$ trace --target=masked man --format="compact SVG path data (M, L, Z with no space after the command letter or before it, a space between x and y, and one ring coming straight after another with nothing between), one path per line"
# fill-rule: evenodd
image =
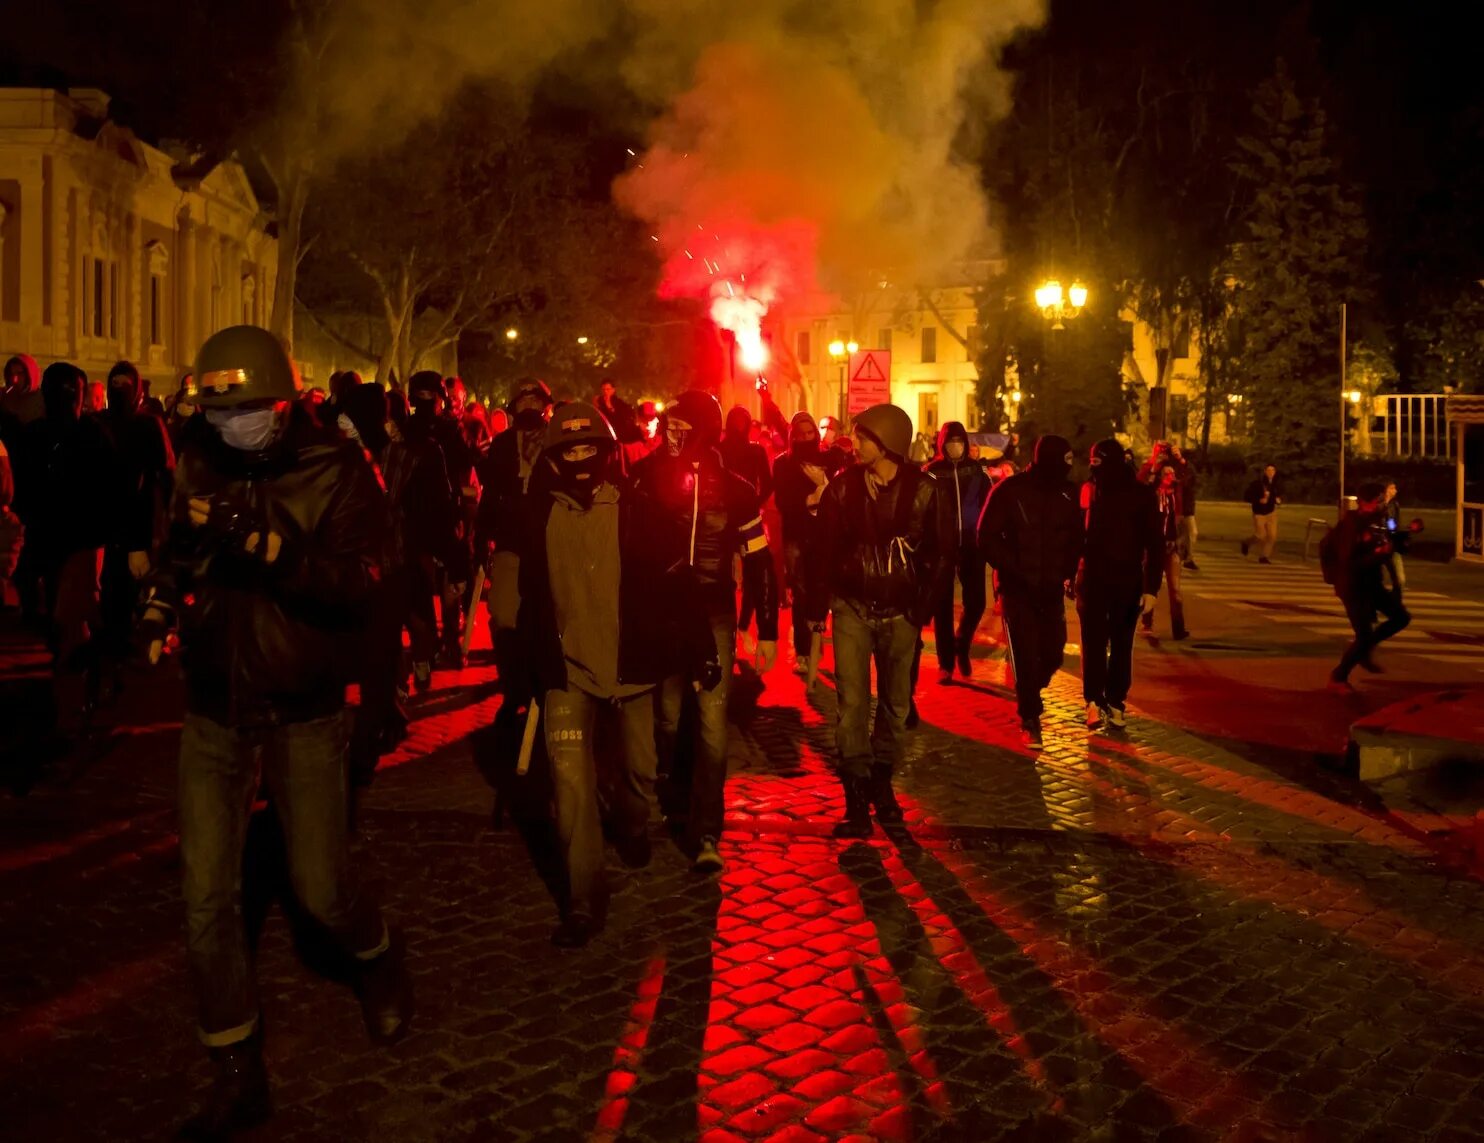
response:
M664 604L672 620L690 633L702 619L709 627L714 647L687 653L688 665L664 680L659 693L657 728L662 767L670 776L666 799L673 820L686 822L686 839L698 872L717 872L723 865L717 845L722 831L728 736L727 705L735 651L737 617L732 562L741 553L745 591L755 603L758 640L757 670L765 674L776 657L778 594L774 567L764 535L757 490L725 469L718 447L722 426L720 406L712 395L691 389L665 409L665 445L637 467L634 486L646 527L665 570ZM697 684L698 736L688 786L685 775L675 772L676 746L684 700ZM698 674L713 662L719 665L719 678ZM682 633L679 644L689 649L688 637Z
M818 428L808 412L796 413L789 427L789 449L774 460L774 498L781 518L784 552L785 581L790 592L796 673L809 678L815 671L829 602L813 591L819 579L815 566L819 555L819 504L830 479Z
M986 567L977 542L977 525L990 490L990 479L983 465L969 455L967 432L961 423L949 420L941 428L937 444L938 457L927 469L937 481L945 498L951 497L956 514L954 558L962 594L963 611L956 634L954 628L954 594L951 583L936 606L934 625L941 683L951 682L955 665L964 679L972 675L971 652L974 636L986 607Z
M652 691L663 670L664 646L654 616L660 603L661 578L653 557L653 543L639 528L630 494L623 491L612 474L617 444L612 428L593 405L572 402L557 409L546 431L542 462L551 475L527 520L527 535L520 547L520 644L531 658L554 779L557 824L567 872L560 923L551 938L558 947L581 947L600 931L602 917L603 855L594 736L600 716L615 720L623 758L613 830L621 859L633 868L650 861L649 820L657 765Z
M949 588L954 556L952 508L933 479L906 460L913 438L910 417L894 405L877 405L857 416L852 451L857 463L830 482L820 502L821 568L833 615L833 638L838 698L836 739L847 812L833 832L839 837L867 837L872 830L871 809L884 826L901 822L903 816L892 787L892 775L903 757L912 689L912 666L920 630L942 592ZM877 705L874 729L869 730L871 662L877 666Z
M448 583L463 566L460 484L458 474L464 444L455 426L451 434L445 412L447 398L442 380L436 372L422 370L410 379L408 392L411 414L402 433L410 446L420 453L437 453L442 467L442 479L428 480L408 537L411 548L408 627L411 637L414 689L424 693L432 687L432 660L439 644L435 597L441 597L445 662L452 667L461 666L461 656L451 661L448 656L448 639L453 638L455 651L459 650L458 616L449 613L458 610L458 598L450 598Z
M1017 692L1017 707L1024 745L1033 750L1042 749L1042 692L1062 663L1066 638L1065 595L1070 593L1083 547L1083 526L1078 488L1067 479L1074 459L1069 443L1062 437L1044 436L1036 442L1032 466L994 486L979 525L979 545L989 565L995 570L997 592L1001 598Z
M298 398L297 374L276 338L261 328L240 326L220 331L205 342L194 366L208 428L181 455L171 509L172 532L144 614L143 631L154 663L170 624L178 624L188 698L180 751L180 852L187 909L188 961L197 992L200 1036L215 1064L215 1081L202 1112L182 1132L189 1138L218 1140L269 1115L268 1085L261 1055L261 1019L243 920L242 865L251 808L261 784L267 788L282 824L290 881L299 903L340 946L353 970L367 1031L378 1042L399 1038L411 1017L411 992L399 939L388 929L375 902L357 887L349 847L346 688L375 581L385 504L373 472L359 448L322 428Z
M1122 445L1113 438L1095 443L1090 454L1091 478L1081 493L1085 524L1085 546L1077 577L1076 603L1081 626L1083 685L1089 729L1107 725L1120 730L1126 725L1125 702L1132 681L1132 644L1139 613L1152 611L1166 557L1164 527L1154 492L1137 478L1126 461Z

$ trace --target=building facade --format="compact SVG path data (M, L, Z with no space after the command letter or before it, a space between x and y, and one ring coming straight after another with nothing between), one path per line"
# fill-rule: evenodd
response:
M206 336L229 325L268 323L276 265L276 239L241 166L232 161L195 171L108 119L108 96L94 90L0 89L0 358L26 352L44 365L65 358L100 380L117 359L134 360L158 397L170 394Z

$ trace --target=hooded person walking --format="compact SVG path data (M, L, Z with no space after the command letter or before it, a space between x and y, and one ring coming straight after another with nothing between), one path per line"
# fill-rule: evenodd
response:
M1117 439L1107 439L1093 445L1090 457L1091 477L1082 490L1085 527L1083 555L1076 582L1076 602L1081 628L1083 687L1089 729L1109 725L1118 730L1126 725L1125 702L1131 683L1133 642L1139 615L1153 610L1166 555L1164 523L1154 491L1136 478Z
M774 499L780 515L784 550L784 574L791 601L796 673L808 678L818 669L816 635L821 644L829 600L819 598L815 565L818 557L820 533L819 504L831 478L818 427L810 414L801 411L793 417L789 427L789 449L774 460Z
M984 465L970 455L968 436L962 423L950 420L941 427L937 443L937 459L926 469L939 484L943 498L950 500L955 512L956 529L951 540L954 561L962 593L963 610L956 634L954 628L954 594L951 583L936 606L934 619L935 637L942 681L951 682L956 664L962 677L969 678L973 674L970 655L975 633L986 608L986 567L977 540L978 522L992 486Z
M1042 692L1062 663L1066 638L1064 595L1069 594L1083 548L1083 524L1077 487L1067 479L1074 459L1069 442L1060 436L1044 436L1036 442L1033 462L1025 472L1009 477L994 487L979 525L979 544L986 561L995 570L997 591L1001 597L1017 691L1017 708L1025 746L1038 750L1044 745L1040 719L1044 709Z

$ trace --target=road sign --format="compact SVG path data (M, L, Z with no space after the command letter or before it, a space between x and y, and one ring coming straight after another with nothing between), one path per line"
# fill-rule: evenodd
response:
M891 354L889 350L860 350L850 355L848 370L848 415L852 418L866 409L878 404L889 403L891 399Z

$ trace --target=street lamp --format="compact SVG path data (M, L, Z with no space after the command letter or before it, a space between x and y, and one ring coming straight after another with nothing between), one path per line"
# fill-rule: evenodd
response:
M1088 289L1079 281L1075 281L1064 290L1059 280L1053 279L1046 282L1035 290L1035 300L1044 317L1053 323L1051 329L1058 330L1064 329L1063 322L1076 317L1086 305L1088 298Z
M506 328L505 334L506 340L513 342L517 340L519 336L519 332L515 327Z
M829 355L840 367L838 415L842 424L847 419L848 399L848 388L847 369L849 356L859 351L859 344L853 340L847 342L841 339L834 339L827 347Z
M576 339L578 345L586 345L589 340L587 336L580 336Z

